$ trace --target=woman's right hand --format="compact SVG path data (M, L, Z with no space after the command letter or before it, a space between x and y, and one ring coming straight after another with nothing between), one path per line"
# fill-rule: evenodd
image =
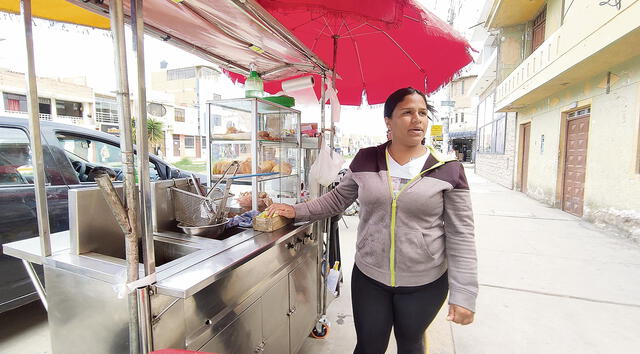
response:
M296 214L294 207L288 204L275 203L266 208L266 212L267 210L267 215L271 217L275 214L276 214L283 217L291 219L295 218Z

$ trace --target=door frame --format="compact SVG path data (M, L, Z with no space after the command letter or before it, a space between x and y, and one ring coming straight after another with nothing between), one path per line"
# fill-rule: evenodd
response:
M519 129L518 153L517 158L518 167L517 165L516 189L523 193L527 193L526 185L523 185L523 180L525 175L524 166L525 139L524 138L525 128L529 127L529 139L528 141L529 149L527 150L530 154L531 138L531 121L530 121L519 124L518 130ZM527 157L527 169L526 173L528 178L529 159Z
M589 132L591 131L591 105L589 104L566 111L562 112L560 122L560 132L558 154L556 193L554 207L564 211L564 192L567 145L568 125L571 120L587 117L589 118ZM588 109L588 113L585 115L569 118L570 114L584 109ZM588 156L588 140L587 142L587 158ZM585 161L585 171L587 162ZM589 137L588 133L587 140Z

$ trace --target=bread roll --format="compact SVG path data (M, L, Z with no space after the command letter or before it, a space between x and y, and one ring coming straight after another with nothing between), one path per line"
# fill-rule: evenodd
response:
M292 171L292 165L286 162L281 162L280 164L276 164L272 170L272 172L278 172L282 175L290 175Z
M247 158L242 162L240 164L238 172L240 174L250 174L252 173L252 169L251 164L252 164L252 160L251 158Z
M223 160L219 160L213 165L212 169L212 173L215 175L223 174L225 170L229 167L232 162L230 161Z
M276 162L272 160L266 160L262 162L261 161L259 168L259 172L264 173L271 172L273 168L276 164Z

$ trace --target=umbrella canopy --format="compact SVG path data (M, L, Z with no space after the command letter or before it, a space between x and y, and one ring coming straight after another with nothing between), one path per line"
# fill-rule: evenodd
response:
M364 91L370 104L381 104L391 92L398 88L412 86L430 94L449 82L456 73L472 61L469 43L449 25L412 0L372 0L365 2L357 0L257 0L269 13L287 28L322 60L335 70L338 76L336 86L340 103L348 105L360 105ZM280 90L280 83L271 81L265 75L265 91L276 92ZM316 94L320 91L319 84L320 80L316 80ZM240 77L231 75L235 80Z

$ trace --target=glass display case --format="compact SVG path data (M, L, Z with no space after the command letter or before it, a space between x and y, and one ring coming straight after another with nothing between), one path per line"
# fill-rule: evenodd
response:
M207 105L209 116L209 154L211 181L217 181L232 161L237 161L241 164L231 190L239 206L245 210L263 210L269 201L293 204L299 201L301 184L300 172L301 154L300 111L257 98L241 98L235 99L209 101Z

